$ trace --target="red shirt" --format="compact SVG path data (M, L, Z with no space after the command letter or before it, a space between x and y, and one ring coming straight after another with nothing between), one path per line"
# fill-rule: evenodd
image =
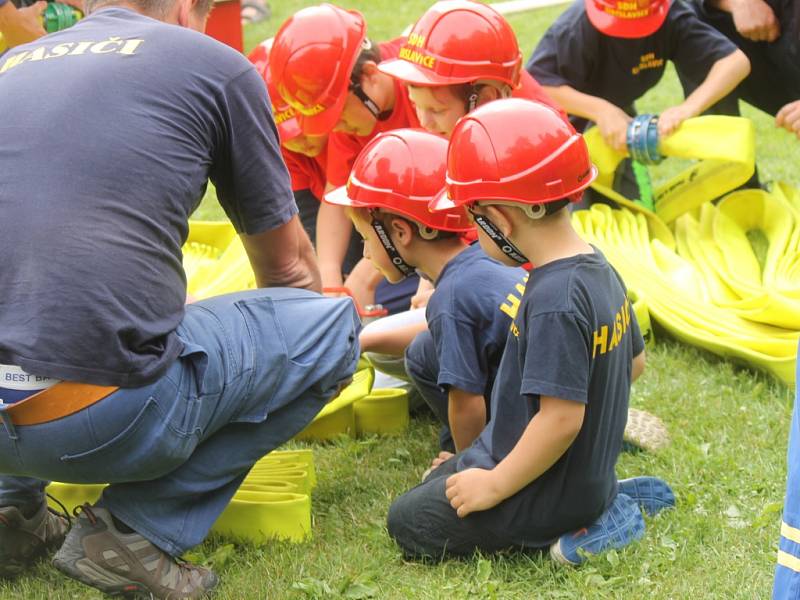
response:
M512 91L512 97L526 99L535 100L552 107L559 111L563 118L567 119L566 113L556 102L552 100L539 83L526 71L522 69L520 80L520 86Z
M291 178L292 190L297 191L307 189L320 201L325 191L326 179L327 146L318 156L313 158L289 150L282 146L281 151Z
M409 99L406 87L397 80L393 80L395 95L395 102L390 117L384 121L378 121L372 132L367 136L359 136L337 132L332 133L329 138L329 158L327 168L327 177L330 184L337 186L345 185L356 158L365 145L379 133L407 127L420 127L414 108ZM406 38L402 37L379 45L382 60L396 57Z

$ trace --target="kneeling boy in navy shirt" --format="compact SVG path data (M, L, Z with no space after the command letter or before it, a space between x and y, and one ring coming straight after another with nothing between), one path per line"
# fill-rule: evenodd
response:
M485 426L488 414L488 399L506 339L511 319L523 290L527 274L523 269L507 267L488 257L476 243L468 247L458 235L474 229L462 207L432 214L427 205L443 189L447 143L446 138L419 130L402 129L382 134L371 141L359 155L347 185L327 194L324 201L348 207L348 214L364 240L364 255L394 284L416 270L435 283L436 288L427 304L426 315L429 330L418 335L406 351L407 372L444 426L442 440L443 448L463 450L469 446Z
M651 514L675 503L669 485L653 477L635 478L618 484L615 469L626 421L631 381L644 369L644 344L622 280L600 252L582 240L573 229L566 206L577 199L596 176L583 138L551 108L529 100L508 99L494 101L462 118L453 132L448 153L446 196L431 206L449 211L466 205L479 227L479 240L488 254L509 265L529 259L535 266L512 323L492 394L490 422L471 447L440 464L421 484L394 501L388 516L388 530L407 555L435 558L515 547L551 547L551 555L563 562L580 564L583 551L591 553L625 545L643 535L644 523L638 503Z

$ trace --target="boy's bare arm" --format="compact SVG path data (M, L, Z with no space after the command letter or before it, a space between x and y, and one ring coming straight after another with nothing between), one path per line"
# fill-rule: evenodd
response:
M674 132L685 119L697 116L734 90L738 85L750 73L750 63L748 57L739 49L725 57L716 61L710 70L703 83L699 86L679 105L669 108L661 113L659 120L659 133L664 137Z
M341 274L342 266L352 232L352 225L343 207L322 202L318 211L316 230L316 247L323 287L341 287L343 283ZM334 188L329 185L326 189L326 193Z
M632 359L632 366L631 381L632 383L638 379L638 378L643 372L645 368L646 360L645 352L644 350Z
M469 447L482 431L486 423L486 405L484 396L480 394L474 394L451 386L448 393L448 420L456 451L460 452Z
M604 139L609 146L620 152L624 151L626 147L626 134L628 125L632 118L620 108L602 98L583 93L567 85L559 86L542 86L545 90L567 113L588 119L596 123Z
M542 395L540 399L540 410L529 423L520 439L510 453L492 470L473 468L452 475L446 482L446 495L459 517L464 517L472 512L489 509L511 496L540 476L560 458L576 438L583 424L585 404Z
M427 323L423 320L411 324L389 329L373 331L371 328L365 328L359 336L362 352L372 352L394 356L403 356L406 349L416 336L418 334L427 329Z

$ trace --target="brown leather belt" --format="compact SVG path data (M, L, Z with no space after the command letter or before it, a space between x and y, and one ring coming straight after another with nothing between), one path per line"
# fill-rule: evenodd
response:
M12 405L0 413L0 420L8 417L14 425L20 426L41 424L63 418L79 411L105 398L120 388L111 386L100 386L71 382L59 382L51 387L41 391Z

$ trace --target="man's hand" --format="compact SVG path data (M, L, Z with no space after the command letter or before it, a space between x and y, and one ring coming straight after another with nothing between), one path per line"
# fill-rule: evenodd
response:
M446 484L446 496L459 517L463 518L473 512L490 509L499 503L502 499L494 480L493 471L477 468L471 468L448 477Z
M794 134L800 139L800 100L797 100L786 105L780 109L776 116L776 126L781 127Z
M47 6L47 1L40 0L34 4L18 10L10 0L0 8L0 32L5 43L9 48L30 42L44 36L46 32L42 25L42 14Z
M670 135L687 119L695 116L690 109L682 104L664 110L659 116L658 124L659 136L663 138Z
M754 42L774 42L780 35L780 24L770 6L762 0L731 0L728 4L736 30L743 37Z
M619 152L625 152L627 144L626 139L628 126L632 118L620 108L608 102L605 102L601 111L593 117L605 141L610 147Z

